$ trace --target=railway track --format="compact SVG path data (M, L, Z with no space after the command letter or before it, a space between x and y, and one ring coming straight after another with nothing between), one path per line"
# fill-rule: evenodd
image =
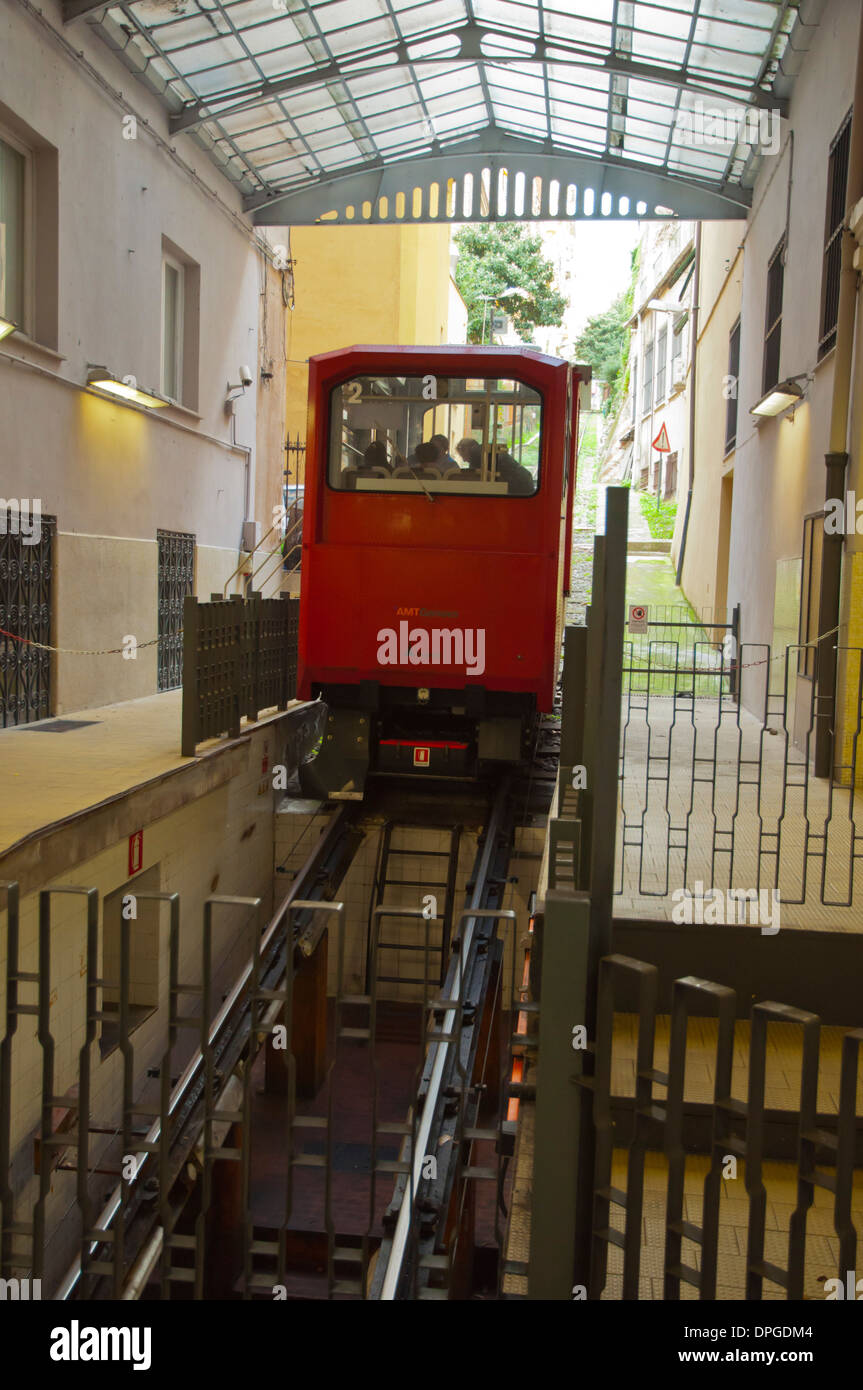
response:
M163 1058L160 1112L135 1150L135 1173L115 1188L85 1240L87 1252L72 1263L57 1289L56 1299L121 1297L130 1273L159 1225L162 1232L162 1252L171 1249L166 1242L190 1194L177 1191L185 1168L200 1142L208 1119L218 1114L219 1092L212 1093L218 1076L226 1082L242 1063L247 1076L261 1043L261 1034L253 1027L255 1004L249 993L253 972L257 972L260 990L278 992L284 983L290 946L290 954L306 945L315 910L308 907L296 914L291 911L295 901L326 901L338 888L356 848L356 807L347 805L339 809L294 881L286 898L262 934L255 962L250 961L228 994L174 1088L169 1090L165 1079L170 1077L170 1052ZM254 904L255 899L211 898L206 907ZM202 989L202 1018L211 1016L208 981ZM158 1186L159 1202L154 1209L153 1184ZM197 1286L202 1282L203 1270L195 1270ZM176 1001L178 988L175 983L172 1002ZM169 1273L163 1262L163 1276Z
M334 901L364 833L360 825L383 806L398 807L397 820L415 824L442 804L427 785L382 783L362 803L348 802L337 810L291 886L287 897L260 935L258 948L214 1015L208 968L200 994L200 1041L175 1084L170 1086L171 1048L178 1035L178 1001L184 991L172 974L170 1044L161 1064L159 1108L134 1112L153 1120L143 1137L133 1140L134 1171L118 1183L85 1236L81 1255L68 1267L55 1296L60 1299L139 1298L155 1274L162 1298L207 1296L207 1228L215 1164L228 1157L238 1162L246 1211L249 1206L251 1155L251 1072L262 1043L291 996L288 969L311 952L325 926L323 905L344 929L344 912ZM504 899L515 825L545 811L556 757L554 722L539 726L532 763L485 786L446 787L447 815L457 820L465 807L484 824L463 908L452 914L453 939L443 937L443 984L426 1002L418 1085L406 1124L383 1126L403 1135L399 1162L379 1165L397 1174L383 1217L383 1240L362 1241L362 1254L340 1249L330 1214L331 1160L330 1129L325 1128L324 1164L327 1198L328 1294L390 1300L458 1297L469 1286L470 1240L459 1235L476 1183L493 1183L496 1196L495 1226L499 1250L503 1160L508 1150L505 1095L488 1100L486 1076L500 1011L503 949L497 924L516 920ZM275 1239L263 1241L246 1218L239 1284L244 1297L269 1296L289 1265L287 1218ZM256 908L257 899L210 898L205 911L205 943L209 943L214 912L235 907ZM316 1122L296 1115L293 1099L284 1137L291 1155L295 1132ZM477 1164L472 1156L479 1145L493 1146L497 1161ZM338 1278L338 1262L354 1258L357 1280ZM374 998L367 995L349 998L371 1009L370 1047L374 1050ZM243 1136L239 1150L222 1149L234 1125ZM435 1156L434 1175L424 1177L424 1158ZM480 1124L482 1109L495 1114L491 1127ZM377 907L381 921L395 910Z

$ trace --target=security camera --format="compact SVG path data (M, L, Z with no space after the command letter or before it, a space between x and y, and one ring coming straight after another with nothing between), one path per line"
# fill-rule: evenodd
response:
M240 365L239 370L239 383L228 382L226 389L226 408L230 407L235 400L245 393L247 387L251 386L254 380L252 369L247 365Z

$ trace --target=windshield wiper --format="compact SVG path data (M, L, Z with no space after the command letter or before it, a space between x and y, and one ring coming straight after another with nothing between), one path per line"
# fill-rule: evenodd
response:
M408 464L412 477L418 482L423 491L430 501L434 503L436 500L430 491L426 488L425 484L418 474L415 473L412 467Z

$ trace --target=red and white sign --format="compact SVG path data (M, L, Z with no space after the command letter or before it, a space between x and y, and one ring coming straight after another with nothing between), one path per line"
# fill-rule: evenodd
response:
M130 877L141 870L143 860L143 829L130 834L128 842L128 873Z
M668 436L666 425L663 423L658 435L652 442L652 447L659 452L671 452L671 447Z
M628 629L630 633L648 633L648 609L646 605L630 605L628 619Z
M413 765L416 767L428 767L430 763L430 746L415 746L413 750Z

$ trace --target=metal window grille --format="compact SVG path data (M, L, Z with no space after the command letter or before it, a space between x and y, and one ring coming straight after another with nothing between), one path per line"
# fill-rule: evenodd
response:
M762 390L767 393L779 380L779 368L784 278L784 263L785 241L784 235L773 253L768 264L763 377Z
M674 368L681 357L683 353L684 332L685 322L677 321L678 327L673 327L672 336L672 346L671 350L672 366L672 375L674 375Z
M729 452L736 444L738 415L738 390L740 351L740 319L738 318L731 331L729 339L728 377L733 379L733 391L728 396L726 408L725 452Z
M47 717L52 711L52 684L51 653L26 642L49 644L52 640L53 571L56 518L41 516L37 543L30 543L33 538L21 533L20 512L4 509L0 514L0 627L27 642L0 635L0 728L29 723Z
M823 264L821 312L818 358L822 358L835 346L838 314L841 261L841 242L845 210L850 143L851 116L849 112L831 144L829 155L824 257Z
M665 399L666 389L667 339L667 325L663 324L659 331L657 344L656 369L656 389L655 394L657 403Z
M653 367L654 345L652 341L644 347L644 370L642 412L646 415L651 409L653 398Z
M162 691L178 688L182 683L183 642L182 637L184 599L194 588L195 535L159 530L157 534L158 548L158 690Z

